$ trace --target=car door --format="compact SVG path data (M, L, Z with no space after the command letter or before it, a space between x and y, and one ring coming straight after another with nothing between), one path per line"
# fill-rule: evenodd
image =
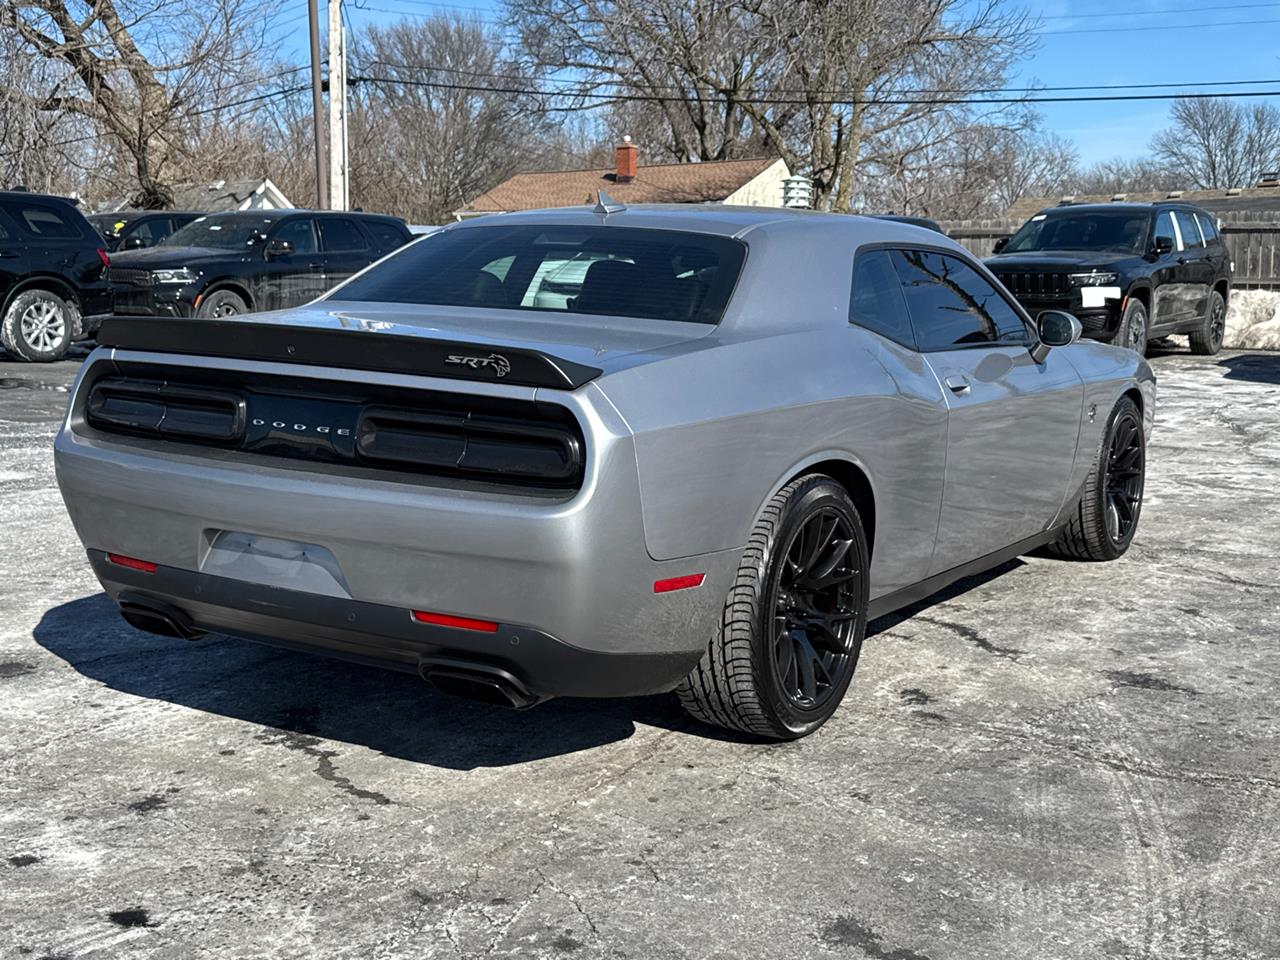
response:
M1214 277L1214 265L1193 211L1176 207L1174 215L1184 249L1177 261L1176 273L1183 303L1181 319L1185 321L1197 320L1204 317L1207 311L1208 298Z
M949 410L945 476L937 539L930 573L939 573L1042 533L1057 514L1065 497L1079 437L1083 391L1083 382L1063 351L1052 349L1040 363L1029 352L1037 340L1016 308L976 266L958 253L914 249L894 251L893 261L909 311L917 345L939 382Z
M376 259L376 255L363 232L351 218L331 216L320 217L318 222L324 259L326 289L331 289L347 279Z
M1156 257L1151 273L1153 287L1152 292L1152 307L1149 325L1152 329L1177 322L1181 318L1184 308L1177 275L1178 259L1184 256L1171 210L1164 209L1157 214L1152 235L1152 256ZM1160 254L1162 240L1167 248L1166 252Z
M268 234L262 249L263 262L260 268L261 279L258 285L258 308L268 310L288 308L300 305L318 297L326 289L323 259L319 249L314 219L310 217L290 217L275 226ZM292 248L288 254L271 253L272 244L280 241L288 242Z
M29 270L25 244L19 232L16 224L0 206L0 307L6 302L11 289Z

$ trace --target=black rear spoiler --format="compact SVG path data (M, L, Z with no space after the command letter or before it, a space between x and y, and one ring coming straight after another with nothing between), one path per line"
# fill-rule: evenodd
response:
M601 375L603 371L531 349L498 347L397 334L215 319L113 316L103 322L96 337L98 344L122 349L302 364L574 390Z

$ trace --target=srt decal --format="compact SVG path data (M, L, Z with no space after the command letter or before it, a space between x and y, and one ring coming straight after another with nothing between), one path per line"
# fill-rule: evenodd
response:
M445 360L445 364L464 366L474 370L479 370L486 367L491 368L495 373L497 378L501 378L507 375L511 369L510 361L505 357L496 353L492 353L486 357L482 357L462 355L448 355Z

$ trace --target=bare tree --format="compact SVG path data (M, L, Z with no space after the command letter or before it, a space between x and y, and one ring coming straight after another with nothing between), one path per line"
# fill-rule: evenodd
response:
M71 115L40 110L38 106L58 85L65 70L32 55L13 32L0 31L0 186L23 185L48 191L73 192L79 183L75 168L82 162L94 132L89 124Z
M13 31L29 51L41 59L67 67L62 80L36 103L40 110L81 116L111 136L128 157L138 191L133 202L144 207L164 207L172 202L171 183L176 159L187 150L187 136L197 127L198 119L232 89L248 89L257 81L253 72L268 22L266 0L7 0L0 8L0 30Z
M1280 111L1268 104L1244 104L1221 98L1177 99L1171 109L1171 126L1157 134L1151 143L1156 159L1180 174L1194 186L1202 188L1224 188L1250 186L1264 173L1280 169Z
M1119 158L1095 163L1077 172L1063 192L1085 195L1148 192L1163 192L1186 188L1190 185L1184 175L1149 157L1132 159Z
M1030 47L1032 23L1003 0L636 0L509 0L509 11L532 67L575 80L554 106L563 110L641 101L664 120L670 154L680 160L715 160L768 151L784 158L792 169L812 177L819 204L849 210L857 187L857 168L893 130L953 111L972 92L1001 86L1010 63Z

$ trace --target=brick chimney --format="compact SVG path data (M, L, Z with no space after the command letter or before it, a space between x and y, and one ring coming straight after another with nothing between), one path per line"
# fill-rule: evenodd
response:
M635 179L638 173L638 148L632 141L630 136L624 136L622 142L616 146L616 165L615 182L620 183L628 183Z

